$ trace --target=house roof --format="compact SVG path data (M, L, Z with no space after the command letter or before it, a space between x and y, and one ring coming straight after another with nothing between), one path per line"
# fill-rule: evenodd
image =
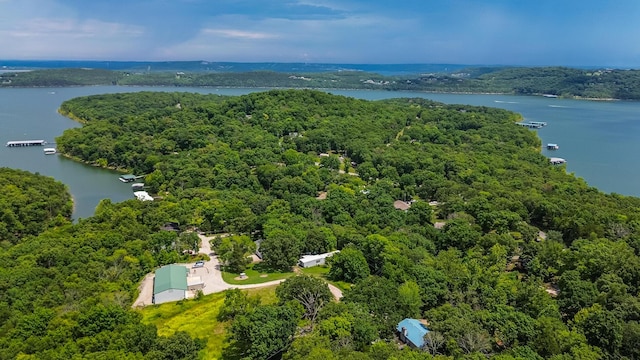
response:
M154 291L154 295L170 289L187 290L187 278L188 270L186 267L178 265L168 265L160 268L155 272Z
M314 261L323 259L331 256L334 254L339 252L339 249L335 251L321 254L313 255L303 255L299 260L299 262L307 263L308 262L314 262Z
M393 204L394 208L398 210L403 210L403 211L407 210L412 206L408 203L400 200L396 200Z
M162 230L169 231L179 231L180 229L180 227L178 223L174 222L167 222L169 223L165 223L161 228Z
M194 277L190 277L186 278L188 286L204 285L204 282L201 277L197 276L192 276Z
M405 338L410 342L417 348L421 348L424 344L423 336L429 332L429 331L419 320L415 319L406 318L397 324L397 331L401 333L403 332L403 327L406 331Z

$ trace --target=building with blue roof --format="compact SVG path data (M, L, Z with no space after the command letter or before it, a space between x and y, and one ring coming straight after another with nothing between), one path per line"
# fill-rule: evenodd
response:
M400 340L413 347L417 348L421 348L424 344L424 337L429 331L427 327L419 320L407 318L398 323L397 328Z

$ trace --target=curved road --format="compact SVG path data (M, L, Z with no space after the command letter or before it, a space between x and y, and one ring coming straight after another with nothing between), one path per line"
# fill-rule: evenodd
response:
M199 253L205 254L209 256L210 260L205 262L204 267L197 268L193 268L193 263L184 264L190 271L191 276L200 276L204 283L203 294L207 295L234 288L243 289L257 288L266 287L279 284L287 279L283 279L256 284L238 285L234 285L224 282L220 269L220 264L218 259L211 249L210 245L210 241L214 236L207 237L203 235L199 235L201 242ZM154 272L146 275L139 286L140 292L137 300L133 303L132 307L136 308L152 304ZM330 291L338 301L342 297L342 293L340 289L328 283ZM228 234L215 235L218 236L227 237Z

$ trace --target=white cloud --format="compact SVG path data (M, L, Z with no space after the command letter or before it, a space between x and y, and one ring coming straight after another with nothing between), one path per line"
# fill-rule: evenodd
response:
M81 21L70 18L32 18L20 23L15 23L11 26L0 30L0 48L5 49L3 57L8 58L19 58L102 59L120 55L136 50L138 41L145 33L143 28L135 26L89 19Z
M93 16L81 16L76 9L60 1L50 0L19 0L12 1L0 0L0 57L15 59L111 59L115 57L129 57L137 51L145 51L144 39L148 36L145 27L114 21L97 20L98 13Z
M398 27L407 28L407 34L413 24L409 21L401 21L383 17L362 15L336 19L296 19L270 18L258 20L242 16L221 16L210 19L210 24L190 39L181 43L164 46L152 56L157 59L201 59L213 61L276 61L291 62L299 61L322 62L374 62L372 55L382 53L386 56L395 50L393 45L388 45L385 50L381 47L389 32L396 32Z
M31 38L34 40L54 39L90 37L94 38L127 37L137 37L144 33L143 29L139 27L115 23L111 23L94 20L77 21L73 19L56 19L34 18L7 29L1 30L0 31L4 36L13 37L13 36L20 37L22 42L27 38Z
M333 1L321 0L299 0L295 3L299 5L314 7L319 8L325 8L334 11L339 12L343 12L348 10L348 8L343 1L343 3Z
M229 38L248 39L256 40L259 39L263 39L276 38L277 36L272 34L261 32L252 32L240 30L230 29L203 29L200 34L207 35L218 35Z

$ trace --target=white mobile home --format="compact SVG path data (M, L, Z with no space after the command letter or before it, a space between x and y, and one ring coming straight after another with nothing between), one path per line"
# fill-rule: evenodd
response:
M298 265L301 267L306 268L325 264L327 258L340 251L331 252L322 254L312 255L305 255L300 258Z

